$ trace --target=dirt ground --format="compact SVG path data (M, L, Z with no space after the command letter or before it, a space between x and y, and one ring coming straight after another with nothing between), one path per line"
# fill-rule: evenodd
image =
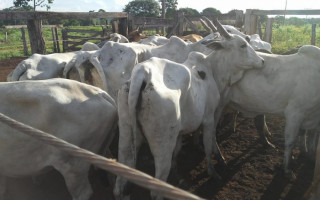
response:
M309 160L296 147L294 151L294 159L292 165L296 178L294 180L285 178L281 169L283 156L284 134L284 122L282 118L270 115L266 117L269 129L273 134L270 140L277 148L267 147L261 144L252 120L245 119L239 116L236 132L233 132L232 116L232 112L228 112L217 131L218 143L225 157L227 164L227 168L216 167L223 179L219 180L208 177L206 170L206 164L204 160L204 151L191 143L191 137L186 139L186 144L183 148L178 158L178 170L181 174L183 178L179 181L171 175L169 178L169 182L185 190L187 190L205 199L220 200L230 199L231 200L241 199L282 200L298 200L302 199L311 183L314 167L314 162ZM47 175L36 178L14 179L10 179L9 183L10 187L8 191L10 200L27 200L44 199L48 200L53 199L66 200L70 199L61 176L57 172L53 172ZM93 177L95 196L91 199L112 199L111 189L106 181L104 172L99 171L95 171ZM154 170L152 161L152 157L147 146L144 146L139 153L138 168L148 173L152 174ZM19 58L0 61L0 81L6 81L6 75L23 59ZM147 190L134 186L132 190L132 199L137 200L150 199ZM42 196L34 192L39 190L43 192ZM51 184L55 184L53 188Z

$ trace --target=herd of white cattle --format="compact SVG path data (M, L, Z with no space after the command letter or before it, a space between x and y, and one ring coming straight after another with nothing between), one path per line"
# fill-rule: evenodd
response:
M115 136L119 135L118 154L118 161L131 167L135 167L139 148L143 142L147 142L154 158L155 166L155 177L166 181L171 168L176 165L175 161L181 147L183 136L201 129L203 134L203 142L209 175L220 178L214 167L211 157L212 153L220 164L226 164L216 140L216 128L224 108L228 105L250 117L266 114L277 114L285 117L285 149L283 165L285 174L292 174L289 166L294 145L300 130L318 130L320 122L320 49L311 45L302 46L297 53L290 55L278 55L254 51L262 49L271 53L271 45L263 41L257 35L247 36L231 26L221 25L217 20L211 21L205 18L201 21L212 30L209 35L194 43L173 36L168 39L162 36L153 36L137 42L130 42L123 36L116 34L100 48L92 43L86 43L80 51L45 55L35 54L20 63L7 77L8 82L0 83L1 99L0 112L12 118L58 137L95 153L108 152L109 145ZM6 177L33 176L48 168L54 168L63 175L68 189L74 200L88 200L93 193L88 178L89 164L74 158L23 134L8 126L2 124L0 138L0 199L5 199ZM113 192L116 199L127 199L126 185L127 180L117 176ZM154 199L163 199L160 195L150 193Z

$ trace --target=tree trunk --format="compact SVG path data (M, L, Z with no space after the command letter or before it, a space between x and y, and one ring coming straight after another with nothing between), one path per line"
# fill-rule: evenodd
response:
M42 21L40 20L28 20L27 23L27 25L29 36L31 47L32 54L37 53L42 54L46 54L45 42L44 39L42 29Z

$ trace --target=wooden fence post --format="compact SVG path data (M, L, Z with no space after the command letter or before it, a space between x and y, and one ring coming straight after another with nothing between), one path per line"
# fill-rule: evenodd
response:
M57 52L56 39L54 29L55 28L51 28L52 34L53 45L53 49L55 53Z
M257 30L257 24L258 16L252 14L252 10L251 9L247 9L246 11L245 18L245 33L249 35L255 34Z
M315 43L316 33L316 24L312 24L312 32L311 41L311 45L315 45L316 41Z
M24 28L21 28L22 38L23 45L24 49L24 55L28 55L28 48L26 42L25 32Z
M241 28L244 24L243 20L244 16L244 15L242 10L235 10L236 16L235 26Z
M43 21L34 19L32 20L27 20L27 25L29 36L31 47L32 54L37 53L42 54L46 54L45 42L44 39L42 29L42 22Z
M128 19L126 18L120 18L119 20L119 24L118 29L119 27L119 33L125 36L129 35L128 34L128 27L127 29L128 25Z
M68 43L67 39L68 41L67 34L67 29L62 29L62 33L63 45L63 52L66 52L68 49Z
M184 27L184 13L180 11L178 13L178 25L179 23L178 28L177 35L183 35Z
M112 22L112 32L115 33L119 33L118 24L118 22L117 21L113 19Z
M268 18L267 21L265 31L264 38L263 40L269 43L271 43L272 37L272 29L274 18Z
M128 33L132 32L134 29L134 28L135 20L134 22L135 18L134 15L129 13L128 16Z
M251 23L250 22L252 10L251 9L247 9L245 14L244 27L244 33L249 34L251 27L250 28Z
M60 46L58 33L58 29L56 26L54 29L56 41L57 51L58 53L62 52L60 50Z

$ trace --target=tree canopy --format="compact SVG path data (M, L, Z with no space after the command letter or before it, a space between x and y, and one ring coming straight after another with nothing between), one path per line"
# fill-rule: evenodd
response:
M36 7L46 7L47 11L48 10L51 8L49 4L52 4L54 0L14 0L13 3L15 7L26 7L30 6L29 3L29 2L33 2L33 9L36 10Z
M218 10L214 8L210 7L203 9L202 14L205 15L211 15L220 14L222 13Z
M200 15L200 14L196 9L190 8L181 8L178 10L184 12L184 14L189 15Z
M154 0L133 0L126 5L123 11L126 12L130 13L136 16L149 17L159 17L160 15L160 7L158 2Z
M165 15L166 13L166 18L173 18L174 16L174 14L177 9L178 1L176 0L165 0L165 5L166 11ZM161 3L161 0L160 1Z

